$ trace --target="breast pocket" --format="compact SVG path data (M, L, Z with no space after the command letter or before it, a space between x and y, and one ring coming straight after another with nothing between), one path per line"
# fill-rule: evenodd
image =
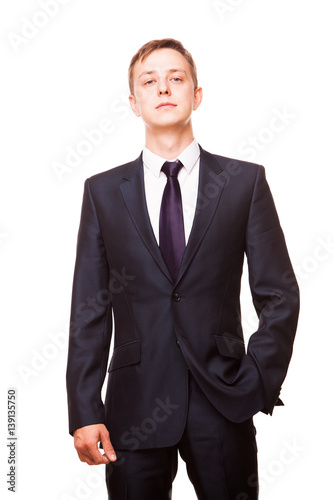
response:
M139 362L141 354L140 351L140 339L121 345L114 349L108 370L108 372L127 366L135 364Z

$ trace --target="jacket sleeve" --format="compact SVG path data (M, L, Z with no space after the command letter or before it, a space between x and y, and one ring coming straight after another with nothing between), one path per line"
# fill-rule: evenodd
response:
M69 431L72 435L74 430L82 426L98 423L105 423L104 408L101 396L101 390L105 378L112 331L111 306L111 296L108 289L109 279L109 268L95 205L90 188L89 178L85 183L80 225L78 235L76 261L74 274L70 326L68 356L66 377L68 401L69 423Z
M260 166L258 170L253 192L246 232L246 250L249 272L249 282L254 305L259 319L258 330L250 336L247 350L248 360L255 364L259 373L263 398L263 408L257 409L271 415L275 405L283 404L279 398L282 383L285 378L292 353L299 312L299 290L289 257L283 234L270 190L266 181L264 168Z

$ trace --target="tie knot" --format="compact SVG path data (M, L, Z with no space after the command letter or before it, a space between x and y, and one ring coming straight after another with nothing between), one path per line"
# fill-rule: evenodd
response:
M161 169L165 174L167 178L172 177L177 177L183 165L180 161L180 160L173 161L175 162L166 161L163 165Z

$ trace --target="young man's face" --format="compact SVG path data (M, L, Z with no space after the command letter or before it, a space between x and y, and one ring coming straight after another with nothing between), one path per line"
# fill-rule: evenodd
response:
M134 95L130 95L130 104L136 116L141 116L146 126L151 129L163 128L168 129L177 128L188 125L193 110L197 109L201 102L202 96L202 88L195 89L191 73L191 67L185 58L177 50L165 48L154 51L142 62L136 62L133 73Z

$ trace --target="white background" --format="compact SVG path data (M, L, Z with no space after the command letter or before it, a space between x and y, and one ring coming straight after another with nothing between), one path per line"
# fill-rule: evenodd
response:
M92 175L138 157L144 142L143 125L127 108L127 68L131 57L142 44L153 38L173 37L181 40L192 54L198 66L199 80L204 90L204 101L193 117L195 135L200 144L211 152L264 164L301 289L302 306L293 359L281 395L286 407L276 409L273 416L256 415L262 500L331 498L332 462L331 404L332 392L332 265L333 261L332 196L332 5L328 1L288 0L225 0L218 3L210 0L153 0L113 2L105 0L63 0L56 13L46 15L42 0L9 0L1 2L1 209L0 216L1 302L1 438L0 442L1 490L8 498L44 500L107 499L102 469L79 462L68 432L65 381L68 322L75 251L84 180ZM17 494L6 492L7 454L6 394L9 387L16 387L18 400ZM66 154L85 139L84 132L98 128L102 119L112 120L114 130L103 135L103 141L60 175L55 162L66 164ZM174 500L195 498L182 462L174 486ZM245 274L242 301L246 335L256 328ZM276 113L285 114L277 132L268 130ZM250 156L247 143L253 137L257 142Z

